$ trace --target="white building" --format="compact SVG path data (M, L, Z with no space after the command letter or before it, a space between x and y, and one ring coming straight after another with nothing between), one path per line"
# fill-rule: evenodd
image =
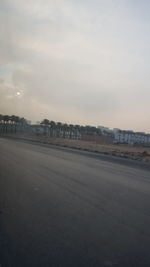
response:
M96 127L99 129L100 129L102 134L104 135L107 134L105 135L109 134L113 134L113 130L107 127L101 126Z
M150 134L146 134L142 132L125 131L124 130L114 129L114 143L126 144L133 145L146 145L150 146Z

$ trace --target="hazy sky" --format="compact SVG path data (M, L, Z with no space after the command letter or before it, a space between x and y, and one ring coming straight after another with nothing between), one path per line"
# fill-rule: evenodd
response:
M150 15L150 0L130 0L27 0L0 0L0 113L20 115L35 121L45 118L52 120L78 124L102 125L127 129L150 132Z

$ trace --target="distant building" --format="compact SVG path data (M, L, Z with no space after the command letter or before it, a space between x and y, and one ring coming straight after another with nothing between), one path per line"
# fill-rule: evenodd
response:
M113 130L110 129L110 128L102 126L98 126L97 128L101 130L102 135L112 135L113 134Z
M28 125L31 125L31 120L26 120Z
M118 129L114 129L114 143L126 144L133 145L141 145L150 146L150 134L146 134L143 132L139 132L127 131Z
M34 124L32 125L31 126L31 132L36 135L43 135L48 133L48 129L45 127L44 129L43 125L38 124Z

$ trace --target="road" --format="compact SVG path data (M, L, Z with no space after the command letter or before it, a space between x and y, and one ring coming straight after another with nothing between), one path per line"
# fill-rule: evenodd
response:
M50 266L54 267L91 266L100 266L105 267L114 266L125 267L130 266L141 267L150 266L150 171L142 169L109 162L102 160L57 149L4 139L0 137L0 264L5 267L9 266L14 267Z

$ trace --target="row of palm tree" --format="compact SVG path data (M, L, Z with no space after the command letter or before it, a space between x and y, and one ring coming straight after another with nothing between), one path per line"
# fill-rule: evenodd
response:
M4 115L0 114L0 132L3 133L7 133L11 132L12 133L16 133L18 128L19 131L23 131L26 126L27 126L27 122L25 118L13 115Z
M72 139L72 138L76 139L80 139L83 135L97 136L101 135L101 130L96 127L92 126L88 126L70 124L59 122L51 121L47 119L45 119L41 121L40 125L41 125L43 129L42 133L46 136L68 138ZM33 127L36 131L32 131L32 124L30 127L27 123L26 119L18 116L12 115L4 115L0 114L0 133L9 133L24 132L28 130L28 132L33 132L38 135L38 127L36 128L37 125Z
M101 135L101 130L96 127L92 126L86 126L69 124L60 122L50 121L48 119L44 119L40 124L43 125L44 129L44 134L49 136L53 136L67 138L65 137L72 139L70 138L75 138L77 139L81 137L81 135L92 135L96 136Z

